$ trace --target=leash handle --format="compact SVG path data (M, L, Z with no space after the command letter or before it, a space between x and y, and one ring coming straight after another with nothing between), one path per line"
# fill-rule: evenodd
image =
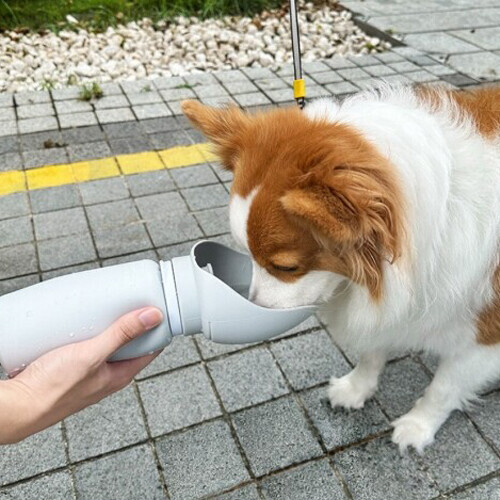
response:
M298 105L302 109L305 105L306 90L305 81L302 77L301 52L300 47L300 38L298 20L297 6L295 0L290 0L290 18L291 28L292 50L294 69L294 78L293 87L294 97Z

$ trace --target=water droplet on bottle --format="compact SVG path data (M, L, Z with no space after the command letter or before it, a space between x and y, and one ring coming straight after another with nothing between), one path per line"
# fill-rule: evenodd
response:
M69 337L71 337L71 338L75 336L75 334L76 333L73 332L69 333Z

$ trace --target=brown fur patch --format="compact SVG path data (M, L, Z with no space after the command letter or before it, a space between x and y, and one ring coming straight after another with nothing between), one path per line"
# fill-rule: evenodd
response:
M403 202L393 167L359 133L345 125L311 120L295 107L275 110L250 116L234 110L215 110L199 104L187 102L182 108L194 124L214 142L226 167L234 171L233 192L245 198L255 187L259 188L250 210L247 226L249 248L256 261L269 272L283 281L292 282L312 270L328 270L344 275L368 288L375 300L382 296L383 261L396 259L401 254L403 234ZM276 266L298 268L290 272L279 270Z
M486 345L491 345L500 343L500 264L496 270L493 277L493 282L494 298L487 308L482 311L477 320L478 332L478 343Z

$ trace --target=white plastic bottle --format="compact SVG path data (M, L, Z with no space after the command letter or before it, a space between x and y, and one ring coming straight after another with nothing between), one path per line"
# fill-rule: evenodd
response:
M302 321L315 311L315 307L302 307L290 309L269 309L258 306L247 300L252 271L250 259L245 255L213 242L198 242L192 249L190 255L159 263L149 260L145 260L77 273L53 279L0 297L0 363L8 374L13 375L44 353L61 346L90 338L100 333L121 316L129 311L147 306L155 306L162 310L165 319L159 326L126 345L113 355L112 361L132 358L161 349L169 344L174 336L201 333L213 341L225 343L246 343L260 341L282 333Z

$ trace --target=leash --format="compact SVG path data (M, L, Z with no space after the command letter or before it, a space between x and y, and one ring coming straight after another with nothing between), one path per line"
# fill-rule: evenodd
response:
M305 81L302 77L302 66L301 62L300 39L297 6L295 0L289 0L290 4L290 14L291 32L292 50L294 70L294 74L293 89L294 97L300 109L303 109L305 105L306 89Z

